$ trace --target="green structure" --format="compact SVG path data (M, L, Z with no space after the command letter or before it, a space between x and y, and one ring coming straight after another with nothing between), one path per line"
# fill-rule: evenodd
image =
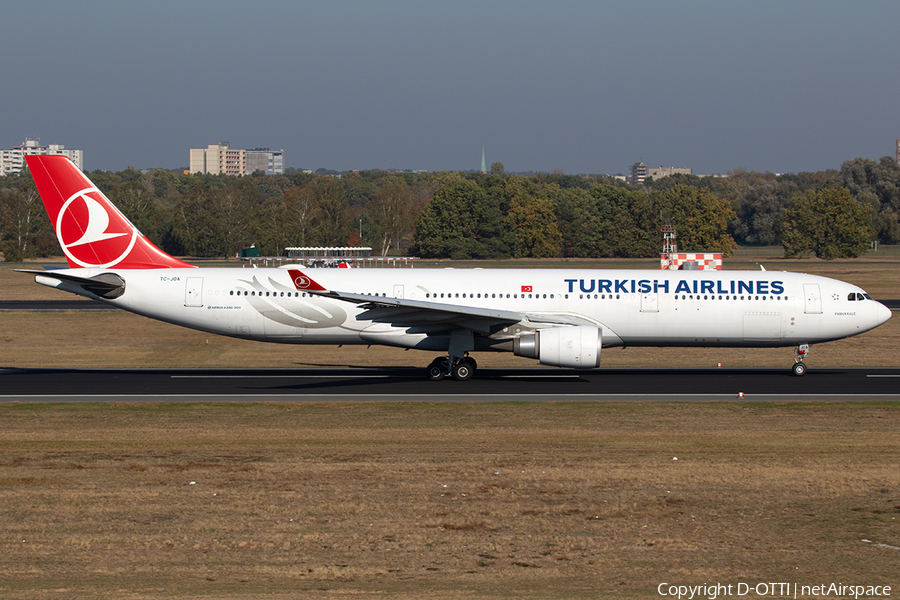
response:
M484 149L484 147L482 151L481 168L481 173L487 173L485 157Z

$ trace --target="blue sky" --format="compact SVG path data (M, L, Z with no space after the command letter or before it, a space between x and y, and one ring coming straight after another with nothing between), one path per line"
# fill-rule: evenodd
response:
M839 167L845 159L891 155L900 132L900 89L895 44L900 2L706 2L470 1L434 3L398 1L237 1L75 2L33 0L4 4L0 21L0 50L4 59L0 108L0 147L11 148L29 137L85 150L85 169L174 168L188 165L188 149L228 139L233 147L284 149L286 166L298 168L468 170L478 168L484 146L488 163L502 161L508 171L563 169L566 173L618 173L640 159L651 166L693 167L695 173L723 173L736 169L794 173Z

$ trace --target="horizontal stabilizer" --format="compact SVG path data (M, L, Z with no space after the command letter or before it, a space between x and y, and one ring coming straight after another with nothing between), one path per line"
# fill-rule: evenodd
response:
M73 275L58 270L48 271L26 270L16 270L18 271L32 274L36 276L36 280L40 278L52 279L76 285L97 296L108 299L118 298L125 292L125 281L119 276L113 273L105 273L89 278Z

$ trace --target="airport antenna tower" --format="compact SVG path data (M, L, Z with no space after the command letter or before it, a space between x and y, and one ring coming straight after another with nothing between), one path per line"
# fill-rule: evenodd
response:
M484 149L484 147L482 151L481 166L481 173L486 174L487 172Z
M671 269L676 268L677 251L676 230L671 220L666 220L661 228L664 243L663 248L664 262L665 260Z

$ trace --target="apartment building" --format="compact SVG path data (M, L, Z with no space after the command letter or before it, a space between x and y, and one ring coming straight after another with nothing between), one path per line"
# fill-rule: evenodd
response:
M190 149L189 164L189 173L198 173L219 174L239 176L247 175L257 170L263 171L267 174L284 174L283 151L272 151L267 148L258 148L250 150L231 148L228 141L223 141L218 144L213 144L204 149Z
M66 149L64 145L53 144L42 146L39 139L35 140L26 138L24 143L10 150L0 150L0 176L21 172L25 165L24 156L29 155L63 155L69 157L79 170L83 170L83 150Z

